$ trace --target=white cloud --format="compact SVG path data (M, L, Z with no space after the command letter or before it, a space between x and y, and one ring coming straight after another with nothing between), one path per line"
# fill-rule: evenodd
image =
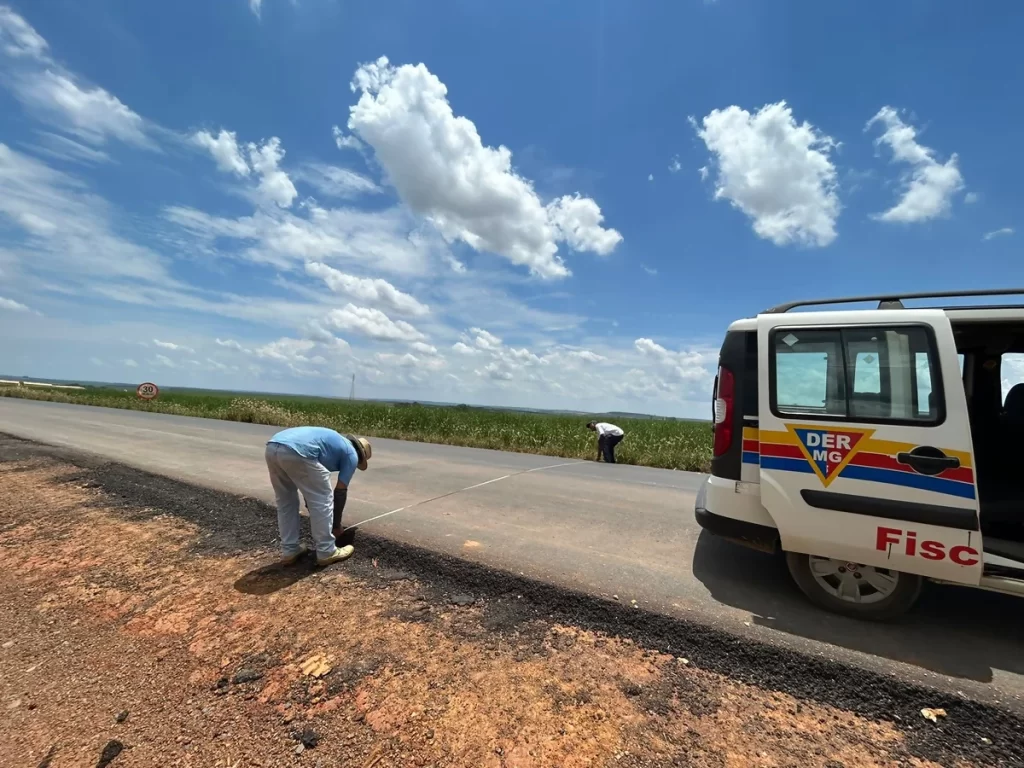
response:
M298 362L307 363L311 362L320 363L324 362L322 357L307 355L316 347L316 341L305 339L281 338L273 342L254 348L253 352L257 357L274 360L281 362L292 363Z
M1011 227L1005 227L985 233L982 239L987 241L998 237L1012 235L1016 231Z
M561 232L561 237L573 250L593 252L603 256L610 254L623 239L620 233L613 229L606 229L601 226L604 218L596 202L589 198L584 198L578 195L572 196L563 196L547 205L549 220Z
M644 356L655 361L660 367L664 374L677 381L693 383L705 383L712 378L709 368L717 359L717 351L709 349L703 350L694 350L672 351L648 338L639 338L634 343L635 348Z
M322 279L331 290L365 302L374 303L399 313L414 316L424 316L429 314L429 308L410 295L401 291L385 280L378 278L372 279L353 276L318 262L306 263L306 274Z
M648 265L641 264L641 267L648 275L655 276L658 274L658 270L655 268L647 266Z
M225 253L218 246L222 237L247 243L248 247L231 255L249 261L290 269L296 261L344 261L364 267L369 264L382 271L400 274L423 274L429 271L433 257L444 247L440 237L435 234L433 238L418 231L408 212L395 208L382 211L370 211L347 208L327 209L311 203L303 203L298 214L280 209L259 209L252 215L233 219L214 216L193 208L169 207L163 212L167 220L183 228L198 240L197 246L214 253Z
M156 363L164 367L171 368L177 367L175 363L169 358L161 354L156 354L155 357Z
M487 350L496 349L502 345L502 339L491 333L483 329L474 327L470 329L469 333L473 336L473 344L478 348Z
M220 170L243 177L250 175L250 168L243 156L238 144L235 132L221 129L216 137L206 131L199 131L193 134L192 142L198 146L208 150Z
M589 350L576 350L568 353L569 357L574 357L584 362L593 363L598 363L608 360L605 356L600 355Z
M737 106L714 110L698 124L690 118L698 134L716 158L715 199L725 199L752 219L755 233L777 245L797 244L820 247L829 245L836 237L835 225L840 209L837 191L837 172L828 155L836 144L831 138L819 132L809 122L797 123L790 108L784 101L764 106L753 114Z
M0 310L3 310L19 312L32 312L29 307L21 303L8 298L0 297Z
M336 336L325 328L317 319L308 323L303 329L303 334L305 338L312 340L324 346L330 351L348 350L350 347L347 341Z
M18 248L18 258L27 270L34 272L50 272L59 276L65 287L71 279L101 276L105 279L129 278L158 281L165 285L175 284L163 267L163 259L150 249L138 245L118 233L113 221L123 217L104 200L92 194L77 177L56 170L35 158L19 153L0 142L0 223L7 219L27 236Z
M449 253L445 253L444 256L445 263L451 268L451 270L457 274L465 274L467 270L466 266L459 260Z
M31 211L24 211L16 216L19 224L29 233L42 236L53 234L56 230L57 226L52 222Z
M588 349L557 348L538 358L540 363L545 365L552 364L560 366L574 366L580 363L589 364L596 364L606 362L609 357L594 352Z
M653 174L649 174L648 179L649 182L653 182L654 178Z
M968 204L972 204L978 202L979 198L978 194L974 192L967 192L964 197L964 203Z
M89 360L93 365L101 368L104 364L102 360L96 357L90 357Z
M675 173L679 172L682 168L678 155L673 157L673 158L668 167L668 169L671 173Z
M402 341L411 342L423 340L425 336L408 322L392 319L378 309L359 307L349 303L343 309L333 310L325 317L324 322L328 327L338 330L354 331L377 341Z
M90 164L110 161L110 156L105 152L88 146L61 135L45 131L39 131L40 143L32 147L33 151L61 160Z
M671 354L665 348L648 338L641 338L634 342L635 346L641 353L651 355L663 360L667 358Z
M177 344L172 342L162 341L157 339L153 339L152 342L155 346L168 350L193 354L194 350L187 346Z
M525 346L518 347L506 346L502 339L480 328L469 328L451 348L462 357L452 360L457 370L473 373L477 378L502 383L514 380L525 387L524 392L533 387L538 391L563 395L571 389L578 395L606 393L606 388L589 368L593 366L611 365L618 369L621 365L607 356L589 349L559 345L544 345L543 349L535 351Z
M94 145L102 145L111 138L149 149L157 148L147 135L145 120L105 89L84 84L72 73L67 71L49 56L47 43L25 19L6 6L0 6L0 54L8 59L8 66L0 66L4 73L0 84L8 87L19 101L39 118Z
M298 194L293 182L279 166L285 155L279 137L272 137L259 144L251 142L246 145L244 153L238 143L236 133L222 129L216 137L206 131L199 131L192 135L192 142L210 153L220 170L242 177L256 174L259 178L255 194L256 201L266 206L276 205L281 208L287 208L291 206Z
M362 92L356 105L351 107L348 128L371 147L402 199L412 210L427 217L449 241L460 240L476 250L494 252L544 278L566 277L570 272L558 254L558 242L569 239L570 247L607 253L622 239L617 232L600 228L601 211L592 200L566 197L544 207L529 181L514 173L508 148L484 146L474 124L467 117L455 116L447 99L447 87L422 64L394 67L384 57L358 68L351 89Z
M304 338L281 337L275 341L252 347L246 347L234 340L215 339L216 345L266 360L287 363L293 368L293 372L306 376L313 375L321 375L320 371L301 366L297 364L322 365L328 362L324 355L332 356L341 353L349 353L352 349L346 341L333 335L316 322L311 322L304 328ZM208 362L218 367L216 362L207 357Z
M393 366L424 371L436 371L445 367L446 361L442 358L436 356L418 357L410 353L399 355L391 353L379 353L374 356L374 360L377 364L385 366Z
M476 370L477 375L486 377L500 381L507 381L512 380L515 376L515 372L506 361L494 361L489 363L481 369Z
M510 348L499 351L499 355L503 358L513 362L518 365L536 365L543 364L547 362L527 348Z
M611 390L615 395L648 402L654 402L672 399L678 396L678 389L661 377L641 368L631 368L624 375L615 379L611 383Z
M134 368L138 367L138 363L133 359L128 359L123 360L123 364L127 367Z
M882 124L885 130L875 143L888 145L893 153L893 161L909 165L911 169L902 179L904 188L903 196L895 206L875 217L882 221L908 223L922 222L948 215L951 209L952 197L964 187L964 180L958 166L958 157L954 152L944 164L937 161L933 150L918 143L916 130L901 119L897 110L885 105L865 126L865 131L877 124Z
M13 57L26 57L38 59L46 58L47 43L24 19L7 6L0 6L0 47L6 55Z
M279 164L285 154L277 137L273 137L260 145L250 143L248 147L250 164L255 172L259 174L261 178L258 189L259 193L264 200L277 205L282 208L287 208L291 205L298 193L296 189L286 173L279 169Z
M282 364L289 373L305 378L326 376L330 373L329 368L338 354L344 354L347 358L352 349L347 342L334 336L315 324L310 324L306 338L282 337L274 341L248 348L233 340L215 339L215 343L219 346L241 352L273 364ZM219 371L239 371L238 366L230 366L211 358L206 358L207 367ZM272 369L271 374L279 375Z
M305 163L292 171L292 176L299 181L303 181L313 186L324 195L337 198L352 198L367 194L377 194L383 190L371 179L356 172L328 164L320 163Z
M251 12L259 19L261 19L262 0L249 0L249 7Z
M332 129L332 133L336 145L339 150L353 149L357 150L361 150L364 146L360 140L354 136L345 134L339 126L335 125Z
M424 342L413 342L410 346L413 351L418 352L423 355L432 356L438 355L438 351L437 348Z
M47 69L43 71L16 76L13 82L13 89L19 100L45 120L93 144L101 145L112 139L151 149L156 147L146 134L144 121L140 116L103 88L78 85L72 75Z
M709 167L706 165L699 168L698 172L702 181L706 181L708 177L710 172Z

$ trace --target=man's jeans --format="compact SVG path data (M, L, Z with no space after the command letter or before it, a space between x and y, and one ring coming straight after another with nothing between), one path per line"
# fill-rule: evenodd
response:
M300 523L298 490L302 492L309 514L312 534L319 558L327 558L335 552L336 544L332 532L333 510L334 506L330 472L316 460L304 458L287 446L269 443L266 448L265 457L276 498L279 529L283 556L290 557L300 552Z
M616 435L606 434L600 436L598 441L600 450L606 463L616 463L615 454L615 448L625 435Z

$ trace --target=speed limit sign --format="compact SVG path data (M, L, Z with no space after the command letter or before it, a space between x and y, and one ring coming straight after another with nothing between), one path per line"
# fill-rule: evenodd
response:
M157 398L159 394L159 389L156 384L148 382L140 384L137 388L137 396L141 399L149 401Z

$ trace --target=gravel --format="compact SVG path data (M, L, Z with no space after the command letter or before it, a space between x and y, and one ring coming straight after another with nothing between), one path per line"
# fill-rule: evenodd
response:
M235 684L241 684L254 682L262 678L263 674L257 670L249 669L240 669L235 675L232 681Z

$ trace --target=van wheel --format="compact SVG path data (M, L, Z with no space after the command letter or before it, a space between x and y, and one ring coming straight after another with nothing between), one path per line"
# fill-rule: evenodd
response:
M901 615L911 608L919 596L924 580L918 575L849 562L844 560L787 552L786 557L789 570L796 583L812 602L830 611L862 619L877 620L891 619Z

